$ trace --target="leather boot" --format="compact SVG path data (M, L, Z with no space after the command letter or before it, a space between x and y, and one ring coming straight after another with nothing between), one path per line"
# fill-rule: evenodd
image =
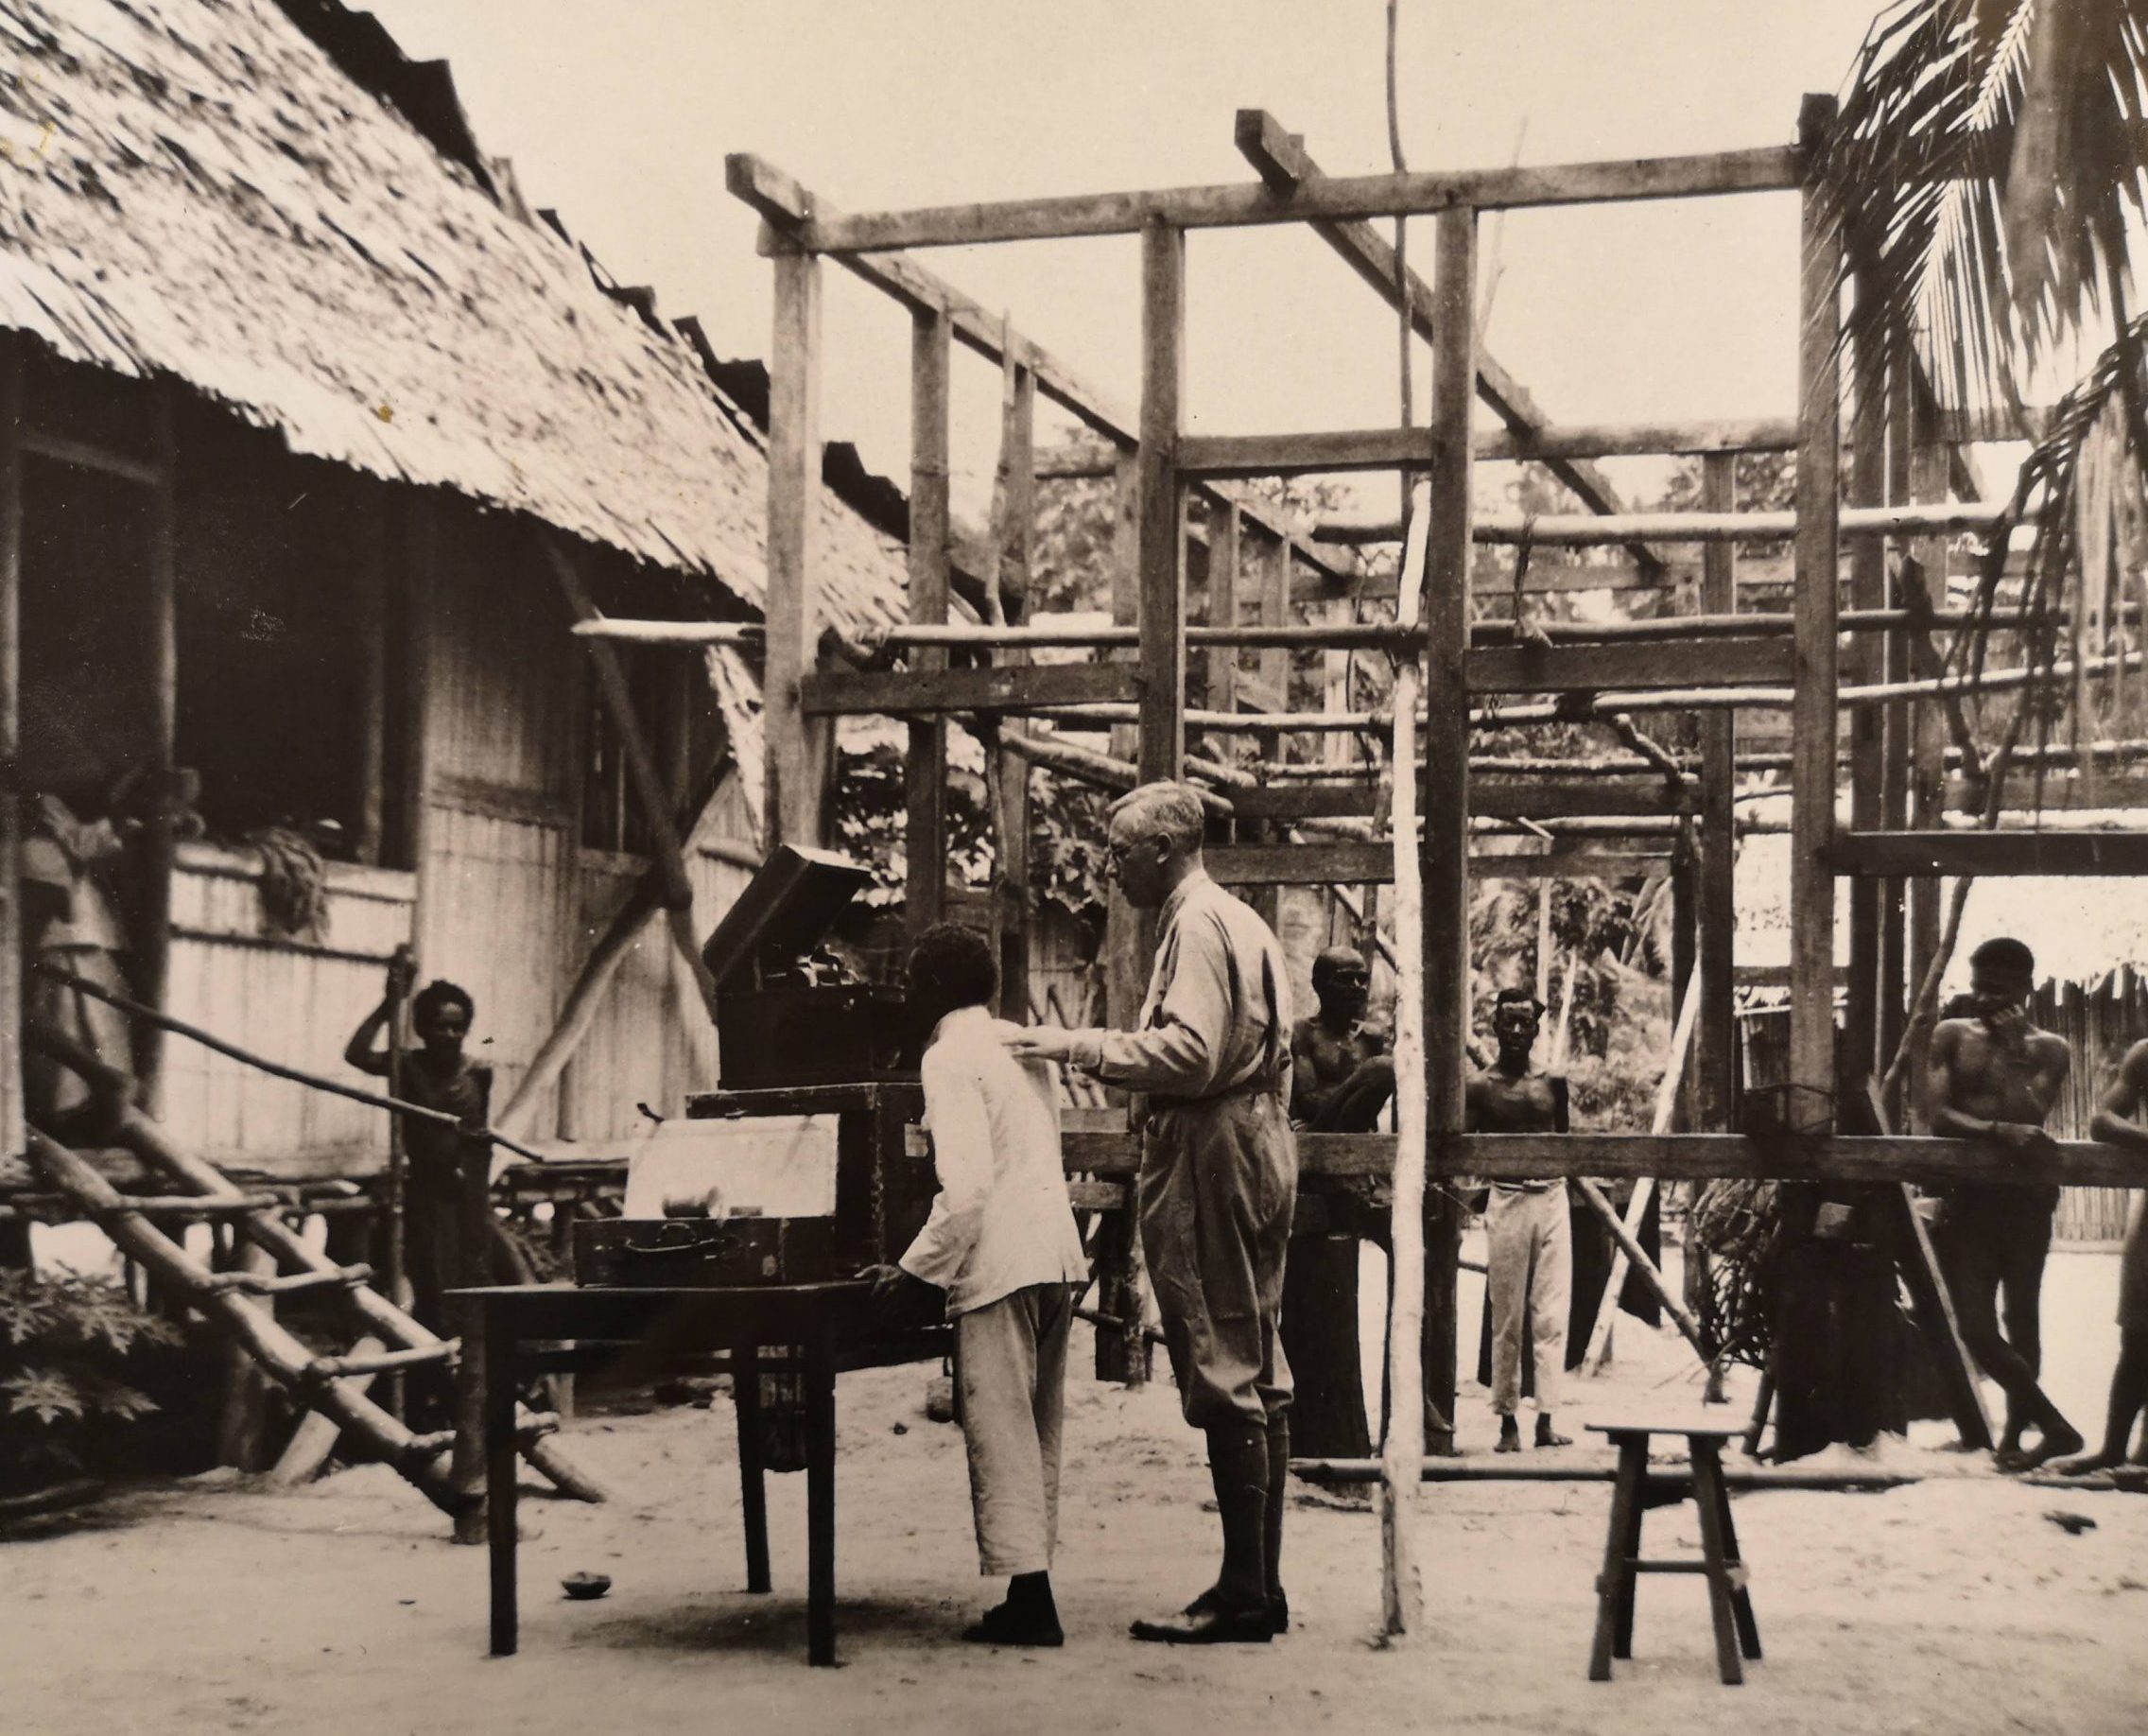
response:
M1136 1621L1130 1630L1136 1640L1166 1643L1195 1644L1239 1642L1267 1643L1273 1634L1266 1597L1265 1539L1269 1502L1267 1432L1252 1423L1209 1430L1210 1467L1223 1536L1223 1562L1217 1585L1175 1617L1159 1622Z

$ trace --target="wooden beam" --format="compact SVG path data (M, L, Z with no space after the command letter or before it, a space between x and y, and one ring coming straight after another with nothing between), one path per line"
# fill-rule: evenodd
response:
M1139 448L1136 457L1141 677L1138 765L1144 782L1182 775L1186 748L1185 692L1185 582L1177 459L1184 375L1185 235L1176 229L1155 222L1142 230L1142 385Z
M1402 269L1391 244L1363 221L1318 222L1312 226L1391 309L1401 310L1406 300L1413 331L1428 342L1433 341L1433 290L1417 272ZM1306 148L1301 135L1293 134L1263 110L1239 110L1235 124L1237 146L1267 185L1286 194L1327 179ZM1513 436L1533 436L1544 430L1549 419L1527 391L1488 352L1479 348L1475 389ZM1621 512L1620 495L1598 468L1582 458L1546 455L1547 468L1593 512ZM1645 570L1661 564L1656 551L1638 544L1631 551Z
M1672 859L1668 848L1650 850L1635 846L1615 849L1592 847L1583 841L1577 841L1578 847L1555 847L1541 852L1472 853L1468 868L1474 879L1538 880L1551 878L1598 878L1620 880L1662 873Z
M816 254L1141 233L1151 223L1178 230L1434 214L1452 209L1500 209L1719 196L1737 192L1783 190L1799 185L1802 160L1795 149L1776 147L1670 158L1322 179L1285 192L1258 183L1232 183L1170 189L974 203L836 217L805 216L783 240ZM727 158L727 174L736 179L738 158ZM764 251L776 252L784 243L764 238Z
M1796 674L1793 707L1792 979L1788 1082L1801 1096L1791 1111L1796 1131L1830 1130L1836 1077L1832 983L1836 891L1827 854L1833 836L1837 750L1838 473L1840 434L1839 274L1841 244L1824 192L1815 180L1802 191L1799 414L1803 437L1796 468L1795 554ZM1800 118L1800 140L1816 157L1835 121L1833 98L1808 95Z
M2148 1154L2089 1141L2056 1141L2049 1151L2017 1154L1972 1142L1906 1136L1849 1136L1762 1143L1737 1135L1590 1132L1567 1134L1459 1135L1433 1141L1430 1173L1439 1177L1477 1177L1486 1180L1591 1177L1674 1182L1710 1179L1897 1183L1940 1187L1965 1184L2094 1186L2148 1189ZM1301 1176L1380 1176L1392 1172L1395 1140L1388 1134L1299 1134ZM1068 1172L1123 1175L1136 1172L1140 1159L1138 1137L1120 1131L1068 1131L1064 1137L1064 1162Z
M953 339L997 367L1010 361L1033 374L1039 393L1128 454L1138 444L1138 413L1079 374L1049 351L1011 329L1003 314L990 310L916 261L896 251L840 254L840 265L915 312L940 312L949 318ZM756 210L779 235L786 236L816 211L824 217L837 215L832 206L772 165L748 154L726 159L728 190ZM1285 512L1258 497L1215 484L1201 490L1209 499L1239 504L1250 523L1281 541L1316 571L1339 580L1346 575L1291 529ZM1097 465L1053 466L1035 473L1040 476L1110 475L1109 460ZM785 241L773 251L788 251L794 244Z
M911 425L908 598L910 621L932 627L946 621L949 597L949 524L951 321L943 310L927 308L912 312ZM939 717L911 717L906 760L906 872L904 923L909 941L943 917L948 850L946 825L946 723ZM945 672L947 654L944 648L919 647L910 653L912 668L928 679Z
M1220 884L1237 886L1385 884L1393 878L1392 846L1383 842L1326 841L1292 843L1215 845L1205 852L1207 871Z
M1479 432L1472 441L1479 460L1547 461L1552 459L1787 451L1797 447L1797 431L1794 418L1748 418L1678 423L1602 425L1551 425L1535 431Z
M1793 679L1792 642L1772 636L1709 638L1705 650L1694 648L1688 662L1666 656L1662 645L1646 642L1501 646L1480 646L1469 652L1466 666L1469 690L1474 693L1586 691L1644 685L1656 688L1683 684L1709 687L1786 683Z
M1011 664L939 670L895 669L868 672L814 672L802 677L797 688L804 714L810 718L876 714L916 716L965 712L999 712L1103 703L1126 703L1139 701L1148 686L1143 669L1126 664Z
M2122 876L2148 875L2148 832L2044 829L2034 831L1933 831L1846 833L1834 840L1825 858L1830 872L1863 877L1953 877Z
M1760 511L1741 512L1646 512L1613 514L1487 514L1477 520L1473 533L1477 543L1498 546L1594 547L1645 538L1653 542L1773 542L1794 537L1799 526L1796 511ZM1837 508L1842 534L1879 533L1903 536L1988 530L2005 514L2005 504L1983 500ZM1397 523L1390 518L1335 517L1317 524L1312 534L1321 541L1354 542L1396 541ZM1836 456L1829 454L1829 468L1836 468Z
M1181 471L1187 478L1289 477L1308 474L1336 474L1363 471L1428 470L1431 464L1430 436L1425 428L1379 428L1363 430L1275 435L1187 437L1181 442Z
M764 809L770 842L822 846L829 836L834 754L832 725L806 717L801 686L815 667L820 624L818 495L822 485L819 423L822 282L817 259L794 255L776 259L773 331L770 363L769 489L764 686L767 787Z
M1210 626L1235 631L1239 623L1239 587L1242 547L1240 510L1235 506L1221 508L1210 532L1207 590ZM1204 703L1212 708L1228 710L1236 708L1239 687L1238 649L1231 644L1209 644L1204 656Z
M18 433L19 452L101 473L154 489L159 483L160 462L156 457L139 458L98 443L32 427L24 427Z
M1551 775L1524 777L1483 775L1471 772L1470 817L1535 820L1585 816L1667 816L1691 811L1694 800L1690 790L1672 790L1662 776L1646 774L1616 777Z
M1908 882L1897 878L1881 883L1880 891L1880 978L1876 1055L1883 1078L1905 1035L1908 996ZM1881 773L1878 829L1900 831L1911 827L1912 701L1897 701L1885 706L1881 719ZM1913 497L1913 416L1910 369L1906 365L1891 368L1885 394L1885 495L1891 501ZM1897 682L1910 677L1910 642L1906 629L1888 632L1880 645L1880 679ZM1881 1104L1887 1124L1896 1129L1910 1125L1904 1106L1906 1079L1897 1073L1896 1086ZM1890 604L1900 604L1895 579L1882 565L1881 580ZM1910 346L1904 342L1897 355L1906 354Z
M1695 894L1698 955L1695 967L1700 1002L1694 1042L1694 1104L1700 1131L1728 1132L1735 1115L1735 858L1736 712L1714 709L1699 716L1702 760ZM1736 547L1718 543L1705 550L1700 605L1705 612L1729 614L1736 611L1738 584ZM1735 511L1735 455L1724 451L1703 459L1703 508L1712 512Z
M1190 437L1182 443L1182 471L1190 478L1263 477L1370 471L1426 471L1433 461L1428 429L1380 427L1368 429ZM1553 459L1790 450L1796 446L1794 423L1786 419L1701 422L1687 424L1548 426L1523 432L1479 430L1471 440L1478 461L1548 461Z

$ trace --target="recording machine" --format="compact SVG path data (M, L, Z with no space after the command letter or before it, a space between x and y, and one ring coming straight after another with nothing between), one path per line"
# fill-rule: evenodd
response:
M716 983L720 1089L689 1098L686 1120L664 1123L630 1169L627 1217L577 1224L577 1281L595 1285L713 1287L803 1283L844 1277L868 1265L895 1261L927 1218L937 1184L920 1120L919 1044L899 988L857 980L825 948L830 928L871 877L863 867L839 855L784 844L770 857L709 938L702 956Z

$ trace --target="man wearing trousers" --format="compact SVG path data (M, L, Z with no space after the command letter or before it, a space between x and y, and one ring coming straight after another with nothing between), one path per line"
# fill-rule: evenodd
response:
M1138 1031L1023 1031L1013 1044L1017 1054L1066 1062L1112 1085L1149 1094L1138 1193L1145 1255L1187 1422L1204 1432L1223 1537L1222 1564L1215 1584L1169 1619L1133 1623L1136 1639L1176 1643L1265 1642L1289 1623L1279 1568L1289 1451L1290 1373L1277 1332L1298 1163L1288 1115L1291 1024L1284 960L1276 937L1248 906L1215 884L1203 866L1204 806L1190 787L1153 782L1118 800L1110 812L1109 843L1117 879L1131 905L1161 912L1156 960Z
M1491 1320L1493 1408L1500 1422L1496 1452L1519 1451L1518 1412L1525 1322L1532 1344L1537 1416L1534 1441L1539 1449L1571 1444L1554 1427L1570 1297L1571 1235L1566 1187L1555 1179L1494 1182L1486 1207L1488 1297ZM1496 998L1491 1019L1499 1052L1492 1065L1469 1083L1466 1122L1473 1133L1567 1132L1567 1080L1535 1072L1531 1062L1543 1007L1526 990L1501 989Z
M926 1284L941 1290L955 1325L957 1378L981 1573L1009 1578L1007 1597L963 1633L972 1642L1056 1647L1064 1641L1048 1573L1056 1540L1065 1367L1075 1294L1088 1280L1088 1265L1069 1203L1062 1158L1056 1084L1048 1068L1015 1059L987 1008L997 987L992 950L981 935L944 923L921 933L909 962L908 1005L932 1031L922 1063L926 1115L940 1189L927 1222L896 1267L872 1268L876 1296L898 1303L904 1288Z

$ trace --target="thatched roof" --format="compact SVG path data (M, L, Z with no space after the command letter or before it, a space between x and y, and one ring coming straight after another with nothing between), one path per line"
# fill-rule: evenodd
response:
M283 436L292 449L390 479L447 488L671 569L708 575L754 611L764 600L765 472L756 429L726 401L678 332L598 284L579 250L521 208L509 179L476 155L442 67L412 67L373 22L327 0L0 0L0 325L30 334L61 358L135 376L165 373ZM895 618L900 605L900 547L823 493L825 607L846 630Z

